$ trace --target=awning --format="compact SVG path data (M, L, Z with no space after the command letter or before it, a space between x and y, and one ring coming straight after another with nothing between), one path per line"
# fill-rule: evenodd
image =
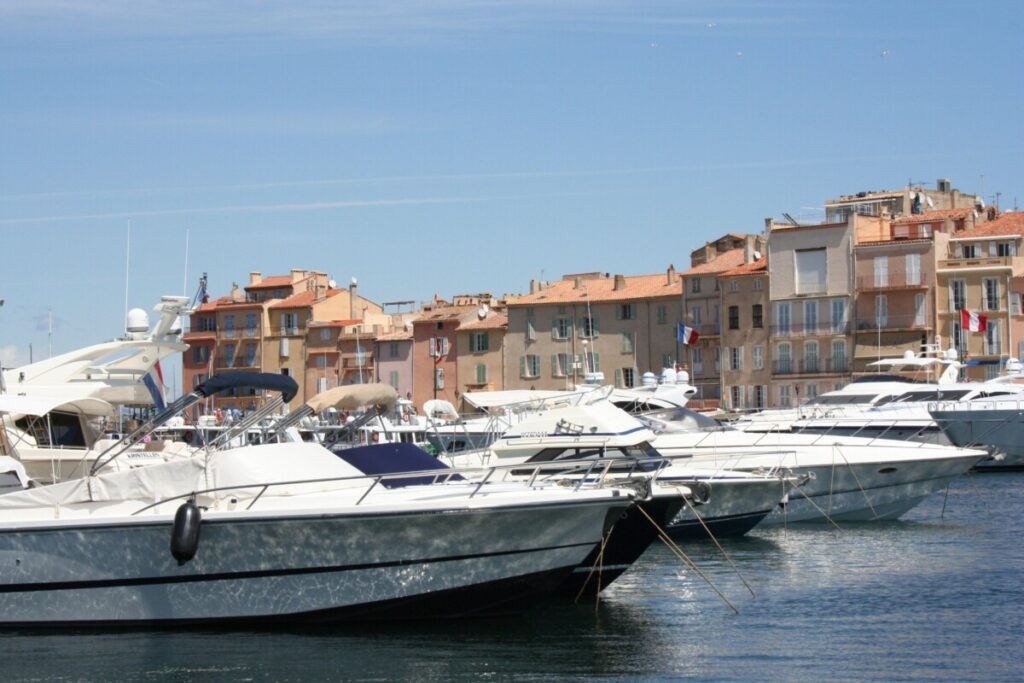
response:
M910 350L916 353L921 349L922 341L922 333L913 331L891 332L882 331L880 337L877 332L869 334L862 332L858 332L854 358L902 358L905 351Z
M0 413L6 413L17 416L25 415L42 416L58 408L88 415L99 416L109 416L114 414L115 408L105 400L89 397L72 398L68 397L26 396L11 394L0 394Z

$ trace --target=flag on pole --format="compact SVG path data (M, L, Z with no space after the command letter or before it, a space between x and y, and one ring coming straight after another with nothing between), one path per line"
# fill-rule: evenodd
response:
M961 328L966 331L977 332L985 332L987 327L987 317L965 309L961 309Z
M150 394L152 398L157 411L162 411L166 408L165 393L165 388L162 372L159 361L157 361L152 370L144 377L143 382Z
M677 328L677 338L679 342L687 345L691 345L697 342L699 335L695 328L686 326L682 323L678 323Z

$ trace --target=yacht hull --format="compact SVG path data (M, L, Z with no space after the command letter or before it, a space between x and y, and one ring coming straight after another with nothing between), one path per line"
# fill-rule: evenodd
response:
M169 553L171 520L128 519L101 525L0 529L0 562L12 569L0 575L0 626L98 625L191 623L325 623L349 619L455 617L517 610L556 587L593 550L609 523L630 505L628 501L603 501L425 512L323 514L241 518L231 513L209 513L202 523L198 552L193 560L179 567Z
M647 517L652 518L663 530L686 504L680 495L660 495L625 510L616 519L602 551L600 546L594 548L588 556L559 585L556 593L568 596L594 596L613 582L631 566L658 537L658 531Z
M839 459L834 465L790 467L795 475L809 477L803 485L791 487L787 502L763 521L766 525L801 522L860 521L890 520L897 519L933 493L942 489L955 478L967 472L978 458L958 456L949 458L891 462L855 463L851 465Z
M1024 470L1024 412L1014 409L931 411L932 415L950 441L958 446L983 448L989 452L991 457L979 462L975 467L980 470Z
M734 480L709 478L705 479L711 486L711 495L707 502L692 510L685 506L668 526L669 533L678 540L705 540L709 538L709 532L717 538L744 535L764 520L779 504L785 492L783 482L779 479L749 480ZM662 484L670 483L671 479L661 479Z

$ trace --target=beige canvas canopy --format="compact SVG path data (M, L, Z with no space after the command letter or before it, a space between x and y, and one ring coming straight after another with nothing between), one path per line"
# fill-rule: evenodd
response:
M327 409L333 407L339 410L354 410L364 406L372 405L376 407L382 412L389 412L394 409L398 398L396 390L390 385L377 383L369 384L353 385L337 387L318 394L308 401L306 405L315 413L322 412Z

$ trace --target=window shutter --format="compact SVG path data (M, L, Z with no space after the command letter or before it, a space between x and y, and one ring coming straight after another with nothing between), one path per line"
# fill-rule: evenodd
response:
M600 353L592 353L591 355L593 359L594 369L593 367L594 372L600 371Z
M622 388L624 385L623 370L620 368L615 370L615 386Z
M521 355L520 360L520 377L527 377L526 368L526 357Z
M616 313L616 319L618 320L622 320L623 318L623 306L621 305L616 305L615 309Z
M592 318L593 336L596 337L599 335L599 320L597 316L593 316Z
M560 376L558 354L552 354L551 359L551 368L552 376Z
M551 336L553 340L558 340L558 325L559 317L553 317L552 319Z

